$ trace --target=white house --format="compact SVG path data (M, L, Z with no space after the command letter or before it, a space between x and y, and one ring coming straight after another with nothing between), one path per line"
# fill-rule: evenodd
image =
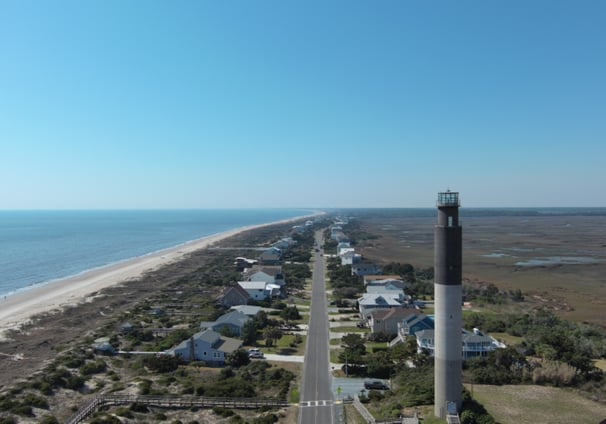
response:
M359 254L355 253L354 249L348 249L347 251L339 255L341 259L341 264L342 266L347 265L352 265L361 261L363 257Z
M207 330L197 333L189 339L182 342L177 346L171 350L166 352L185 361L202 361L223 365L228 355L240 348L243 343L239 340L222 336L218 333L212 330Z
M258 261L253 259L249 259L244 257L236 257L234 261L234 264L238 270L241 270L252 267L258 263Z
M237 284L246 291L249 295L252 300L260 301L267 299L271 297L271 289L267 288L268 283L261 281L241 281Z
M243 276L245 280L250 281L261 281L269 283L276 284L281 286L285 285L284 279L281 266L255 266L255 267L248 269L243 272Z
M481 356L487 356L489 352L493 351L497 349L506 347L506 345L498 341L492 337L483 333L475 327L472 332L462 328L462 350L463 360L469 359ZM435 350L435 330L429 329L416 332L418 351L425 350L429 352L430 356L434 356Z
M252 300L260 301L274 297L278 297L282 294L281 290L282 286L273 283L269 283L262 281L241 281L237 284L246 291L249 295Z
M336 249L338 256L346 251L343 249L347 249L351 248L351 246L349 242L339 242Z
M399 287L390 285L382 286L384 285L370 285L365 287L366 293L375 294L397 294L405 297L405 293L403 289Z

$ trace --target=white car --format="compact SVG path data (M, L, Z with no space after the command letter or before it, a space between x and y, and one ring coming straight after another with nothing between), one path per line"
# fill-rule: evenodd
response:
M263 352L256 348L253 348L248 350L248 354L249 358L264 358Z

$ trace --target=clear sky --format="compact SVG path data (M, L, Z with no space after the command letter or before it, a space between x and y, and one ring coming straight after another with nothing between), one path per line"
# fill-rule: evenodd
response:
M461 192L462 206L606 206L606 1L511 0L505 1L313 1L263 0L187 1L115 0L61 1L0 0L0 209L296 207L434 207L437 193L448 188Z

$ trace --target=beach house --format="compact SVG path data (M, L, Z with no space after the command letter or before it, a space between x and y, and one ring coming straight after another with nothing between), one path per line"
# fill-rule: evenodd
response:
M364 276L365 275L377 274L380 273L382 269L380 265L369 263L353 263L352 266L352 275Z
M211 364L220 365L224 365L227 357L242 346L242 342L239 340L223 336L212 330L208 329L195 334L190 338L182 342L177 346L171 350L167 351L168 354L178 357L185 361L203 361Z
M392 294L371 294L367 293L358 299L359 312L362 319L368 320L370 317L370 312L374 310L381 309L404 308L406 305L404 296L398 293Z
M241 285L235 284L237 285L227 288L221 296L220 295L216 302L228 308L234 306L241 305L245 305L250 301L251 297L247 291L240 286Z
M216 332L236 336L240 336L245 323L251 320L251 317L239 311L232 311L220 316L215 322L202 322L200 325L200 330L211 329Z
M259 261L263 264L270 265L276 265L280 263L282 255L281 249L275 247L271 247L266 249L261 253L259 257Z
M412 308L392 308L388 309L378 309L369 311L368 325L372 333L384 333L388 335L396 335L398 332L398 324L403 320L411 316L416 315L416 310Z
M507 347L492 337L483 333L479 329L475 328L471 332L462 328L462 350L463 360L479 357L483 357L488 355L488 353L497 349ZM416 335L418 350L420 352L424 350L428 352L430 356L434 356L435 350L435 330L431 329L418 331Z

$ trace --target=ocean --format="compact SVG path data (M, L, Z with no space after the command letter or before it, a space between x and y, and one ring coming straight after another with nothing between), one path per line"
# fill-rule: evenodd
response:
M312 210L294 209L281 209L217 210L140 210L100 211L0 211L0 296L8 295L38 285L76 275L89 270L141 256L215 234L246 226L268 223L311 214Z

